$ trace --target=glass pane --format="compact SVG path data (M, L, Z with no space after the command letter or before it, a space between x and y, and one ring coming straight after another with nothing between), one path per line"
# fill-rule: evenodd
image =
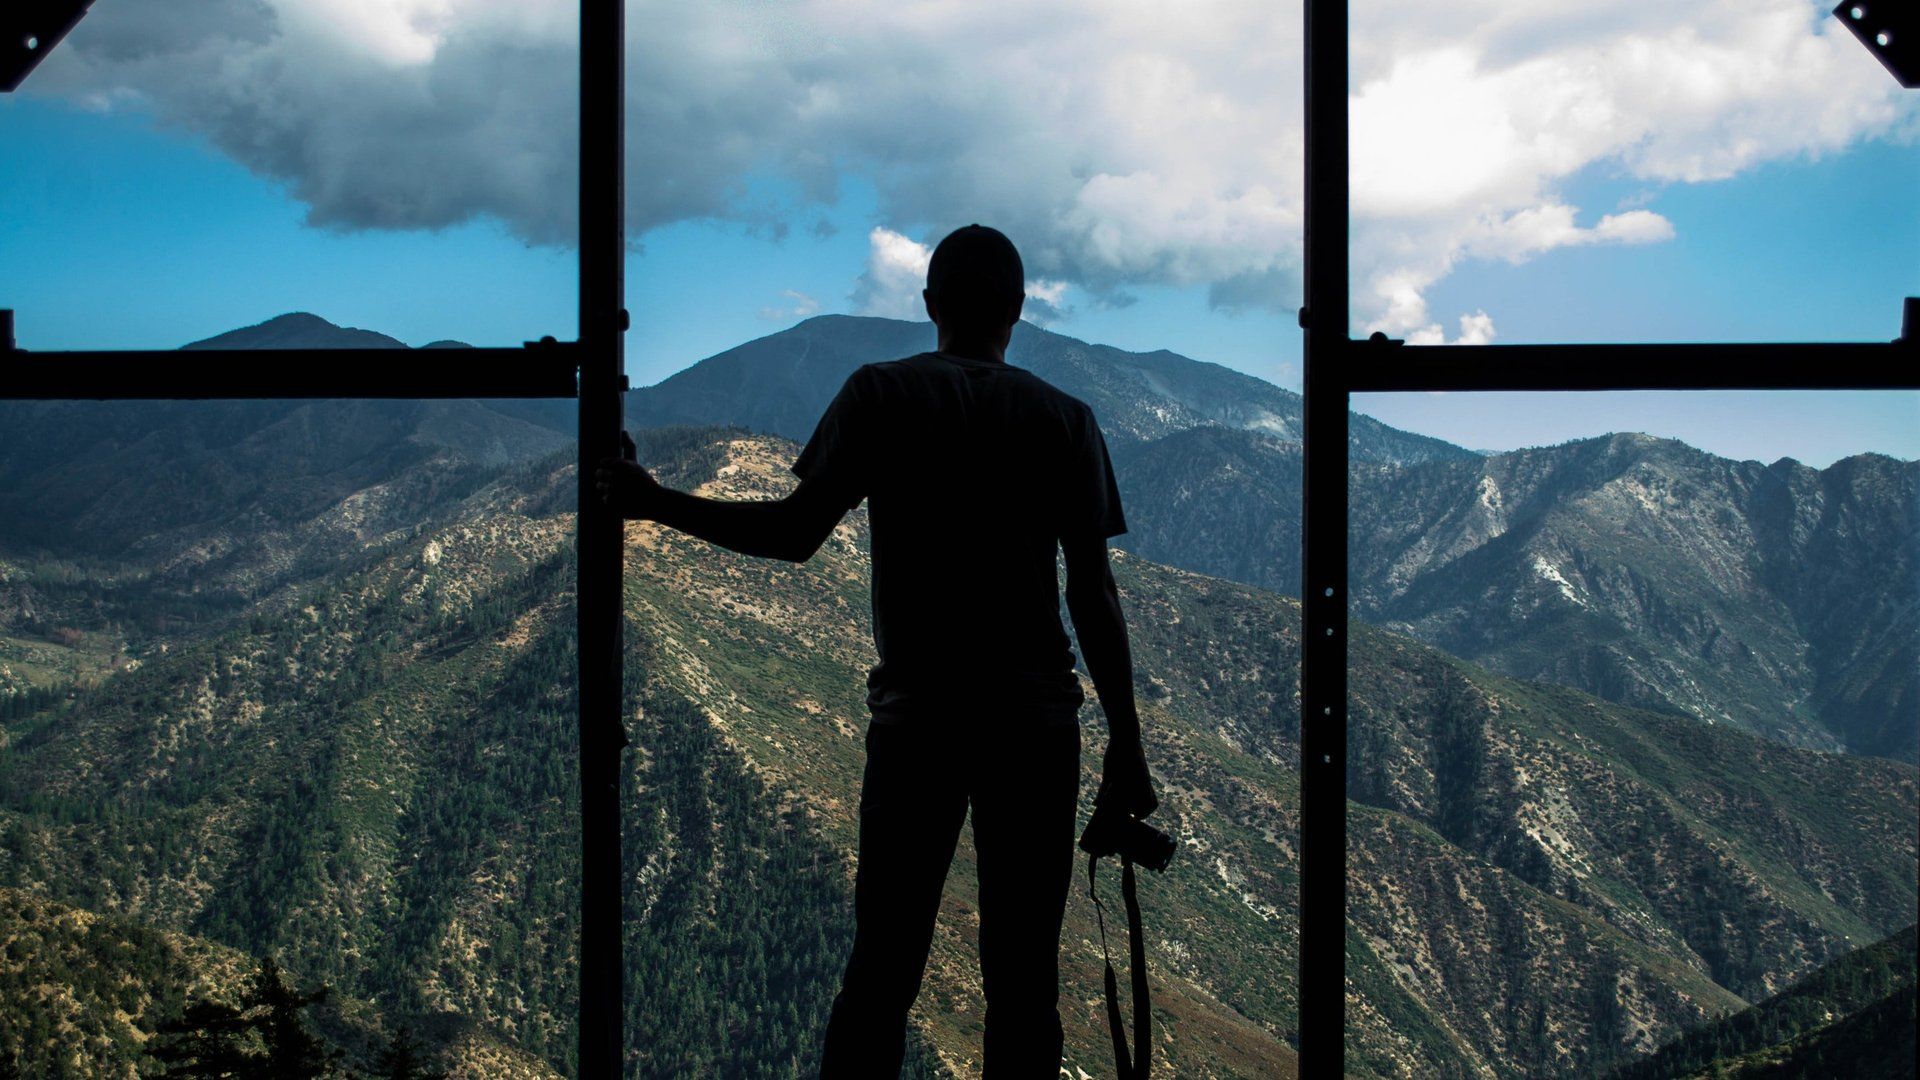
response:
M1238 508L1185 499L1194 479L1227 474L1263 485L1269 461L1297 461L1298 254L1298 20L1224 4L1123 10L1106 4L963 4L938 13L890 6L634 5L633 115L644 165L629 174L640 249L629 262L631 422L642 458L670 486L730 499L768 499L793 489L790 467L841 387L857 368L937 348L921 297L933 245L973 221L1005 231L1021 252L1026 300L1004 359L1089 404L1105 434L1130 531L1112 541L1148 755L1164 804L1151 820L1180 843L1170 870L1139 881L1153 981L1155 1067L1168 1075L1263 1076L1292 1072L1296 1037L1297 640L1293 606L1258 553L1280 545L1278 524L1242 520L1283 506L1285 494L1263 490ZM646 789L708 768L717 832L691 818L630 840L642 880L627 929L647 955L635 972L631 1027L642 1073L734 1075L813 1064L848 954L874 643L869 518L861 508L803 565L739 556L650 524L630 534L630 636L648 651L637 738ZM980 853L962 828L911 1023L909 1068L979 1076L983 1050ZM1069 1073L1112 1074L1096 916L1076 862L1060 942L1060 1011ZM1086 820L1108 735L1083 669L1080 825ZM1117 868L1102 860L1099 885L1125 994L1126 947ZM768 885L726 893L732 874Z
M291 988L328 997L290 1010L321 1052L363 1071L409 1037L423 1060L474 1074L514 1068L571 1071L577 1007L578 821L572 550L574 437L477 401L0 403L0 937L11 943L0 977L0 1060L27 1076L144 1075L203 1036L242 1055L307 1052L260 1026L271 996L258 971L271 958ZM219 1035L236 1010L243 1031Z
M1920 291L1920 146L1911 138L1920 106L1821 3L1775 0L1723 8L1595 0L1547 6L1502 2L1424 7L1364 0L1351 7L1352 304L1355 336L1381 331L1416 343L1891 340L1900 334L1900 298Z
M13 94L0 95L0 250L0 303L17 310L17 343L28 349L175 348L293 314L312 316L255 331L247 339L290 347L420 346L449 341L489 347L576 336L577 23L571 5L494 5L465 0L424 0L368 5L275 0L255 3L96 5Z
M1920 469L1911 440L1920 394L1567 395L1361 396L1356 405L1430 434L1473 432L1487 451L1406 466L1357 466L1352 474L1350 583L1356 620L1349 647L1348 1068L1359 1075L1601 1076L1708 1075L1742 1060L1793 1060L1830 1075L1874 1075L1870 1031L1911 1029L1897 992L1911 993L1916 868L1920 553ZM1536 428L1557 418L1564 438L1540 447ZM1658 435L1627 429L1627 398ZM1760 461L1713 452L1770 443ZM1897 439L1876 425L1890 413L1908 418Z

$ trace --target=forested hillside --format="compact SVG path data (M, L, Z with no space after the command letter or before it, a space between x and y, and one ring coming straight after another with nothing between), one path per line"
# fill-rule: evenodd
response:
M265 956L277 957L301 986L327 985L346 1020L315 1019L318 1032L358 1063L406 1026L460 1076L566 1073L572 1064L578 896L570 541L574 476L567 456L486 461L440 431L440 410L330 402L305 413L242 414L196 458L215 478L149 538L127 532L83 558L62 555L58 532L110 518L111 502L82 486L83 511L0 535L0 812L0 879L10 977L54 989L11 998L30 1038L8 1045L29 1075L63 1060L128 1075L146 1038ZM1638 1059L1691 1029L1783 991L1826 961L1915 922L1916 771L1910 763L1822 753L1493 672L1398 635L1356 625L1351 648L1349 1066L1359 1076L1586 1076ZM629 1064L638 1075L805 1075L846 950L869 633L863 510L803 566L735 556L649 524L629 527L626 794ZM1160 1058L1171 1075L1264 1076L1292 1072L1297 1011L1298 605L1277 594L1119 554L1115 566L1134 637L1137 684L1169 829L1182 845L1172 871L1145 879ZM915 1020L915 1074L978 1074L977 884L964 838ZM793 443L736 430L677 428L642 433L642 455L669 484L739 499L788 491ZM1099 1076L1108 1057L1091 908L1077 887L1062 944L1069 1064ZM1820 1039L1875 1038L1878 1003ZM1104 735L1093 707L1085 714L1087 789ZM179 441L195 426L177 415L144 438ZM498 412L463 414L493 431L526 430Z

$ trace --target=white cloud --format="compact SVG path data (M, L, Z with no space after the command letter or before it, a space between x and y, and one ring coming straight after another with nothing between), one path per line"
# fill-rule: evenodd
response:
M1469 314L1459 316L1459 334L1449 341L1439 323L1433 323L1408 331L1405 339L1408 343L1418 345L1481 345L1490 344L1497 334L1492 319L1484 310Z
M453 0L308 0L299 4L275 5L283 23L296 33L324 42L334 51L368 55L395 66L419 66L433 61L442 37L456 28L456 6Z
M1459 320L1460 334L1455 343L1465 345L1482 345L1491 343L1496 334L1492 319L1482 310L1470 315L1462 315Z
M874 227L869 234L869 253L867 267L857 283L852 297L856 314L923 321L926 317L921 291L925 286L927 271L931 256L931 248L900 233L881 227Z
M1024 293L1027 298L1056 305L1062 301L1066 293L1067 283L1062 281L1035 280L1025 283Z
M1178 5L1102 0L960 4L918 0L800 0L784 4L629 0L629 223L636 236L671 221L720 217L777 234L835 199L848 172L874 185L887 234L933 236L975 220L1013 235L1037 281L1074 285L1093 304L1124 303L1130 286L1205 284L1216 307L1290 309L1297 301L1302 199L1299 11L1256 0L1198 0ZM1568 245L1660 242L1674 233L1657 208L1661 185L1721 180L1761 163L1838 151L1867 137L1920 135L1920 107L1812 0L1707 0L1682 8L1617 0L1462 0L1447 4L1375 0L1355 5L1353 32L1354 327L1407 334L1432 328L1425 293L1465 259L1527 260ZM534 244L570 244L574 232L576 7L572 0L151 0L97 7L27 87L106 108L143 107L287 186L315 224L335 228L433 228L488 215ZM1597 218L1567 200L1567 180L1595 167L1641 182L1655 193L1648 205ZM857 297L865 309L918 316L917 290L892 279L905 248L875 242ZM783 176L793 198L770 203L750 178Z
M1063 280L1031 279L1025 283L1024 292L1026 299L1023 309L1023 319L1038 325L1046 325L1066 317L1072 313L1072 308L1065 303L1069 284Z
M1876 135L1910 136L1920 129L1920 113L1818 5L1799 0L1712 0L1684 9L1626 4L1615 0L1571 0L1550 6L1468 0L1442 9L1406 3L1373 6L1354 34L1354 308L1359 328L1415 337L1440 333L1427 314L1424 292L1467 258L1495 258L1519 262L1567 245L1655 243L1674 238L1673 224L1652 209L1627 209L1582 228L1557 187L1575 173L1598 166L1653 184L1720 180L1765 161L1816 156Z
M1659 214L1641 209L1633 209L1621 213L1605 215L1590 232L1597 241L1630 244L1652 243L1672 239L1675 234L1673 224Z
M1476 237L1466 241L1465 250L1475 256L1503 259L1518 264L1537 254L1557 248L1598 244L1647 244L1672 239L1676 233L1670 221L1658 214L1641 208L1604 216L1591 228L1575 225L1575 208L1564 204L1551 203L1518 211L1499 221L1485 224Z

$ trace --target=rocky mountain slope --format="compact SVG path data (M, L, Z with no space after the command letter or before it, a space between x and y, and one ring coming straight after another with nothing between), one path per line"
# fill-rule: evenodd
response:
M1130 530L1112 543L1154 561L1257 586L1284 595L1299 596L1302 567L1301 523L1304 476L1301 443L1262 433L1204 425L1147 442L1110 448Z
M1865 454L1817 471L1786 459L1768 466L1719 458L1670 440L1620 435L1463 462L1355 472L1351 580L1359 616L1519 676L1549 679L1627 703L1680 710L1709 723L1730 724L1797 744L1914 760L1920 724L1920 464Z
M1682 711L1708 723L1729 723L1796 744L1915 760L1920 721L1920 464L1863 454L1818 471L1786 459L1769 465L1718 458L1671 440L1620 434L1545 448L1403 466L1356 463L1351 474L1350 580L1355 615L1512 674L1562 683L1624 703ZM1294 594L1298 590L1301 459L1297 443L1217 426L1192 429L1114 451L1131 532L1116 542L1149 558Z
M453 1015L564 1072L572 1051L573 798L568 464L559 459L494 470L469 491L420 485L419 528L368 535L345 561L297 561L282 579L249 578L238 613L199 615L97 687L47 702L6 723L0 769L0 887L253 953L277 951L294 971L368 1003L387 1024ZM1831 956L1914 921L1916 771L1892 762L1820 754L1496 675L1396 635L1360 630L1355 636L1350 1064L1361 1075L1580 1075L1651 1050L1685 1028L1773 992ZM844 953L867 637L863 520L856 513L805 567L736 557L647 525L631 528L629 562L628 936L633 1067L644 1076L804 1071ZM1136 640L1138 682L1169 827L1183 844L1173 871L1146 881L1160 1051L1171 1075L1257 1076L1292 1070L1297 832L1297 606L1267 592L1122 556L1117 567ZM916 1074L976 1072L979 1016L971 855L963 840L916 1020ZM786 488L793 444L739 433L682 430L649 434L642 451L669 482L734 497L768 497ZM1098 1076L1106 1057L1090 906L1076 893L1064 941L1070 1062ZM1096 709L1088 715L1088 765L1101 742ZM354 493L310 519L341 515Z

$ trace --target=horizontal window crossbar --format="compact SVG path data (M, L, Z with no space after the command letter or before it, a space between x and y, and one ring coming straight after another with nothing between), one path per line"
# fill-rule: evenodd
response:
M313 349L117 351L0 351L0 399L52 400L339 398L428 399L471 398L571 398L576 396L579 347L576 343L543 342L519 348L407 349Z
M1471 346L1420 346L1354 341L1341 348L1341 361L1328 373L1349 392L1438 391L1495 391L1920 389L1920 346L1909 342L1875 343L1524 344Z

